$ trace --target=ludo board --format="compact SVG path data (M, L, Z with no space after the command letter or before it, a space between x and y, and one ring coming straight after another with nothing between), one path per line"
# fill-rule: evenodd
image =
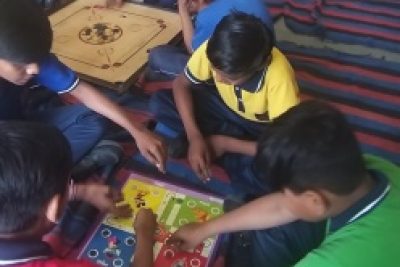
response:
M205 267L209 265L218 243L218 237L213 237L206 240L191 252L177 251L166 245L167 238L181 226L191 222L203 222L221 214L223 210L223 201L215 197L178 187L174 185L132 174L123 187L122 191L126 202L136 211L142 207L151 208L157 215L158 227L155 239L154 253L155 267ZM82 250L79 257L89 260L101 266L120 267L128 267L133 260L136 241L135 234L132 226L133 218L121 219L106 215Z
M52 52L57 55L62 62L89 80L116 88L125 86L147 61L148 57L148 50L158 45L170 42L181 30L179 17L177 13L133 3L126 3L120 8L107 8L103 6L106 0L77 0L51 15L50 19L54 35Z

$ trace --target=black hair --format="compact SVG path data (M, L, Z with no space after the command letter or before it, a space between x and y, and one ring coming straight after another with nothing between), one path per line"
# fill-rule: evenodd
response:
M70 148L68 143L64 136L55 128L45 124L10 121L5 122L0 122L0 233L16 233L26 229L32 223L37 219L40 212L49 201L57 194L64 196L68 182L70 170L72 166L72 160Z
M47 16L42 8L31 0L0 0L0 58L16 63L24 64L35 63L39 62L42 59L50 52L52 41L52 30Z
M274 35L260 19L252 15L237 11L233 11L222 19L216 27L214 32L208 42L206 53L213 67L227 74L250 74L256 71L261 67L266 64L268 58L274 45Z
M262 136L259 142L255 165L262 178L275 189L289 188L298 194L307 190L325 190L338 195L343 195L351 193L361 184L367 173L357 141L351 129L344 116L336 109L324 103L315 101L306 101L292 108L272 122L271 126Z

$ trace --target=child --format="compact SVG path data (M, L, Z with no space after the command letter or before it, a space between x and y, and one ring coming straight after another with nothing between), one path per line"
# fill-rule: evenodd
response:
M141 153L152 163L156 165L163 171L166 157L165 150L161 139L153 134L140 124L130 121L127 115L123 109L102 95L86 82L80 80L74 72L58 60L50 51L52 40L52 32L49 21L43 10L31 0L18 0L14 1L0 0L0 119L20 119L37 120L52 124L61 130L70 142L75 164L101 139L105 126L103 120L89 111L86 107L108 118L126 129L134 138ZM80 101L84 105L77 105L50 107L46 106L39 109L27 110L28 105L33 99L24 99L25 106L21 101L27 90L23 90L38 84L59 95L69 93Z
M255 230L241 236L247 236L251 261L247 266L261 266L332 267L361 266L365 267L386 266L398 266L400 261L398 250L400 215L400 168L380 158L372 156L362 157L356 139L344 117L339 111L325 104L310 101L301 103L275 120L259 141L256 162L256 166L262 175L262 180L271 187L271 192L218 218L202 224L193 224L184 226L174 234L171 241L184 249L191 248L207 237L215 234L247 230ZM227 266L241 266L232 264Z
M210 176L209 170L212 154L217 157L226 152L239 153L254 156L256 148L255 141L266 126L279 115L298 103L298 89L293 70L286 58L274 45L273 33L267 29L262 21L258 17L240 12L233 12L221 20L210 39L204 43L193 53L183 73L174 80L172 92L165 90L154 94L150 102L150 108L159 123L172 130L181 140L185 134L189 143L188 158L193 169L199 177L207 180Z
M202 43L210 38L216 26L221 20L225 16L233 10L239 11L253 15L261 19L269 29L273 32L273 25L267 9L262 0L178 0L178 9L181 20L183 40L186 49L170 45L162 45L151 50L149 56L147 78L161 80L165 79L169 80L174 78L182 72L190 56ZM192 19L192 15L196 15L193 23Z
M69 189L69 176L72 165L71 155L68 143L61 133L53 127L47 125L35 123L11 122L0 122L0 266L34 266L38 267L43 266L96 266L88 262L80 260L74 260L58 259L52 256L52 252L47 244L41 240L43 235L52 227L53 223L58 221L68 199L74 190ZM152 267L152 259L153 238L156 225L155 217L151 211L142 209L138 214L134 225L137 236L136 251L133 266L138 267ZM91 185L81 186L81 190L88 189Z

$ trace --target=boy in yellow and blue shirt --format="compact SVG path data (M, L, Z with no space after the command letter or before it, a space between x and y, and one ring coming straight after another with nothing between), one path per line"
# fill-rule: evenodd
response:
M223 17L229 14L233 10L235 10L254 15L262 20L269 29L273 30L273 25L271 17L263 0L178 0L177 2L179 15L181 20L183 41L185 47L170 45L162 45L152 48L149 54L148 66L146 74L146 79L159 80L172 80L178 76L184 69L191 54L212 35L216 26L221 21Z
M189 144L188 149L188 158L193 169L198 176L206 180L210 177L209 166L213 157L218 157L227 152L245 155L254 156L256 149L255 141L272 120L299 102L298 93L298 88L292 68L285 56L274 46L274 38L273 34L260 19L254 16L240 12L232 12L219 23L211 38L200 46L192 55L183 73L174 80L172 92L164 91L156 93L150 101L150 108L159 123L158 128L167 129L162 133L169 133L169 137L180 140L186 135Z

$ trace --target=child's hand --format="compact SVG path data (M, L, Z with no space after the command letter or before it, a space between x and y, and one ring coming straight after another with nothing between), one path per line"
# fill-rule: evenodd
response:
M190 1L188 0L178 0L178 11L181 12L185 12L189 13L190 3Z
M111 213L118 217L128 217L132 215L132 211L129 205L125 205L117 206L117 203L123 200L122 194L118 191L106 185L95 183L91 183L87 184L77 184L76 194L76 198L87 202L93 205L101 211L104 212Z
M198 177L199 177L204 181L208 181L211 175L210 172L210 165L211 159L209 149L206 143L202 137L198 137L190 141L188 153L188 159L192 168Z
M137 235L141 235L145 236L145 238L153 239L157 227L156 216L152 211L151 209L147 209L143 208L138 211L134 224L134 228Z
M167 156L167 150L166 146L161 138L155 134L144 128L136 132L134 136L137 146L143 156L150 162L158 168L160 172L165 172L165 167Z
M203 227L205 225L201 223L191 223L183 226L179 229L168 239L167 244L175 247L181 250L190 250L196 247L203 241L208 237L206 232Z

